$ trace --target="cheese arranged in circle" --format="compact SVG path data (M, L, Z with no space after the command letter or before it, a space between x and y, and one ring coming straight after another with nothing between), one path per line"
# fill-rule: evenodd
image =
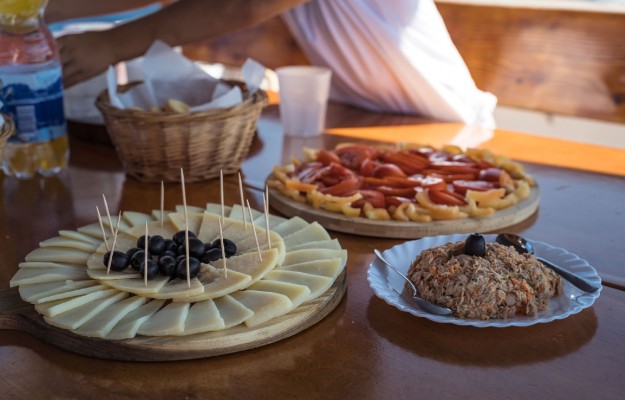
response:
M122 292L114 292L105 297L97 299L65 312L51 316L44 316L44 319L50 324L57 327L72 330L78 329L81 326L86 322L111 305L123 299L128 297L128 293Z
M126 314L105 336L106 339L116 340L123 339L127 339L135 337L140 326L161 308L164 304L166 300L157 300L159 299L149 301L140 307ZM79 331L75 333L80 333Z
M235 292L231 296L255 313L251 317L245 320L245 324L249 327L256 326L276 317L286 314L294 308L293 304L287 296L281 294L251 290Z
M124 318L127 314L145 304L147 299L140 296L133 296L116 302L103 310L95 316L87 321L79 327L77 333L83 336L104 338L122 318Z
M139 327L138 332L139 334L147 336L154 336L177 335L184 333L185 321L190 307L189 303L170 303L153 315Z
M190 307L185 323L184 333L185 335L211 331L222 330L225 326L224 320L220 315L219 311L213 300L210 299L197 302Z

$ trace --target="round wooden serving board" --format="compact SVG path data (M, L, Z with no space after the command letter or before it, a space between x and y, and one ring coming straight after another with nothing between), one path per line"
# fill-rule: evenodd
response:
M149 337L141 336L124 340L109 340L85 337L47 324L32 305L21 300L18 289L0 290L0 329L10 329L24 331L43 341L66 350L87 356L105 359L128 361L168 361L194 359L227 354L259 347L287 338L317 323L335 309L346 292L347 284L346 270L344 270L331 287L319 297L303 304L286 315L276 318L256 327L249 328L242 324L229 329L186 336Z
M298 216L310 222L316 221L327 229L351 234L374 237L408 239L414 239L422 237L457 233L490 232L516 224L528 218L537 210L540 196L538 187L532 187L529 197L510 207L495 212L492 216L480 218L434 221L427 223L396 221L384 221L372 220L362 217L348 217L342 214L314 208L308 204L295 201L285 196L276 189L270 190L271 206L288 217Z

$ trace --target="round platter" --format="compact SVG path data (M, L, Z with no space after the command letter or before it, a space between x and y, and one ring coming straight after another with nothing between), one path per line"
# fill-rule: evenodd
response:
M496 211L494 215L487 217L434 221L427 223L396 221L380 221L359 217L355 218L336 213L314 208L307 204L295 201L285 196L275 189L270 189L271 206L288 217L298 216L308 221L317 221L327 229L339 232L372 237L408 239L413 239L422 237L458 233L485 232L497 230L516 224L530 217L538 208L540 196L538 187L533 186L529 197L510 207Z

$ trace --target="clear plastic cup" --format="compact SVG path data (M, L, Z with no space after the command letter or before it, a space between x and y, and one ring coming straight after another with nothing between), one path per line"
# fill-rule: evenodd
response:
M280 114L285 134L293 136L307 137L321 134L325 127L325 119L331 79L331 72L328 68L313 66L289 66L276 69L279 84L280 100Z

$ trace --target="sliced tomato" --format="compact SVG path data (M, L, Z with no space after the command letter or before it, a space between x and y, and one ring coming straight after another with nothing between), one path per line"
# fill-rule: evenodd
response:
M382 193L375 190L359 190L358 192L363 196L361 199L356 201L352 203L352 207L358 208L362 208L365 203L370 203L375 208L385 208L385 197Z
M451 193L446 191L432 190L430 189L428 193L430 200L435 203L440 205L461 206L466 204L465 201L458 198Z
M387 196L386 195L385 200L386 207L394 206L398 206L402 204L403 203L409 203L414 202L414 200L409 198L397 196Z
M392 176L399 177L404 177L407 175L399 167L393 164L387 163L380 163L374 170L373 176L379 178L383 178Z
M352 170L359 170L364 160L369 159L375 159L379 151L379 150L371 146L359 145L353 145L340 148L335 151L336 155L340 158L342 165Z
M453 187L456 192L464 196L467 190L482 191L490 190L491 189L496 188L497 185L492 182L477 180L479 181L465 180L457 180L452 182Z
M341 181L333 186L329 186L319 190L322 193L331 195L336 196L347 196L359 189L362 185L362 178L353 176Z
M322 149L321 149L317 151L316 160L316 161L321 163L324 165L329 165L332 163L341 164L341 161L339 157L333 152L328 150Z
M390 152L384 153L381 157L385 162L394 164L407 174L414 174L419 172L429 165L429 161L426 159L417 155L404 151L399 151L395 152Z
M414 188L400 188L385 186L380 186L375 189L386 196L415 197L416 192Z

